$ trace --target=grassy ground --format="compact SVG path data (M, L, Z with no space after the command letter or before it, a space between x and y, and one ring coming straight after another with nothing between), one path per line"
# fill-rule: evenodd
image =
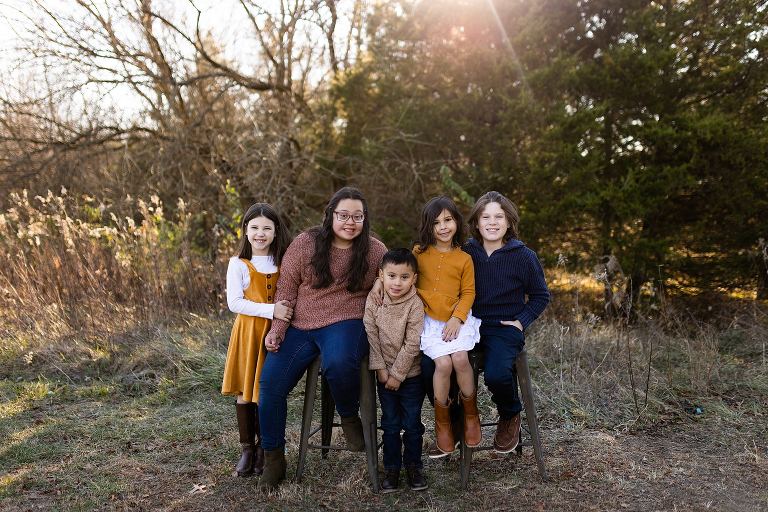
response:
M458 460L426 461L429 491L374 495L370 489L362 454L332 453L326 461L312 452L303 483L286 483L276 494L262 495L256 491L257 479L239 479L231 473L238 454L233 404L217 393L230 320L192 320L182 327L126 332L42 344L11 330L0 332L0 438L0 510L108 510L315 509L524 510L768 510L768 379L760 343L765 330L737 326L685 340L637 329L624 334L609 327L562 326L548 319L529 337L533 378L536 385L549 481L540 481L531 449L519 456L494 457L489 451L476 454L469 491L459 489ZM288 458L290 479L295 469L302 395L298 386L289 403ZM625 343L634 359L634 386L629 382ZM485 419L494 416L486 391L481 404ZM425 408L425 424L431 425L431 412Z

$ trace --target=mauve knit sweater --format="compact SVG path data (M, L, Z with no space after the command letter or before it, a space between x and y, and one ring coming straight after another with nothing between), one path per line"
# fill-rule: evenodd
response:
M275 298L275 303L286 299L295 310L291 323L277 319L273 320L270 335L274 335L277 341L281 342L289 325L302 330L309 330L323 327L345 320L363 318L366 298L378 274L379 266L386 249L383 243L371 237L368 259L369 267L365 277L363 290L353 293L347 290L347 278L354 249L331 248L330 262L333 281L328 287L317 289L311 287L315 281L315 274L311 264L311 259L314 252L314 236L308 232L303 232L295 238L288 248L282 260Z

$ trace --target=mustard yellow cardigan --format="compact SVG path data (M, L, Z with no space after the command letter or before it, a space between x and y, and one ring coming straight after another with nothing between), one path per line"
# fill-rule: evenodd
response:
M447 252L440 252L433 245L420 253L418 245L413 252L418 261L419 271L416 287L419 295L425 305L425 313L434 319L447 322L452 315L465 322L475 298L475 288L474 267L471 257L459 248L454 248Z

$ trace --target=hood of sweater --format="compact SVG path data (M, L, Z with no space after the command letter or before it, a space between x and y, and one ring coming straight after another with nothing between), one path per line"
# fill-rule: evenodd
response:
M392 305L399 304L404 302L408 300L417 293L415 285L412 285L409 291L404 295L393 300L385 290L383 304Z
M511 251L520 248L525 247L524 243L518 239L512 238L501 248L496 251ZM485 252L485 250L481 242L473 238L470 238L466 245L471 248Z

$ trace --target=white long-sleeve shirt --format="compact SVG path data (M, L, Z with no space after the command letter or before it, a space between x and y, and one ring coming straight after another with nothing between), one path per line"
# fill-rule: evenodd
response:
M250 286L250 274L247 265L237 257L232 257L229 261L227 272L226 287L228 308L235 313L272 319L274 314L274 304L253 302L244 297L244 290ZM271 256L252 256L250 262L259 273L267 274L276 273L278 269Z

